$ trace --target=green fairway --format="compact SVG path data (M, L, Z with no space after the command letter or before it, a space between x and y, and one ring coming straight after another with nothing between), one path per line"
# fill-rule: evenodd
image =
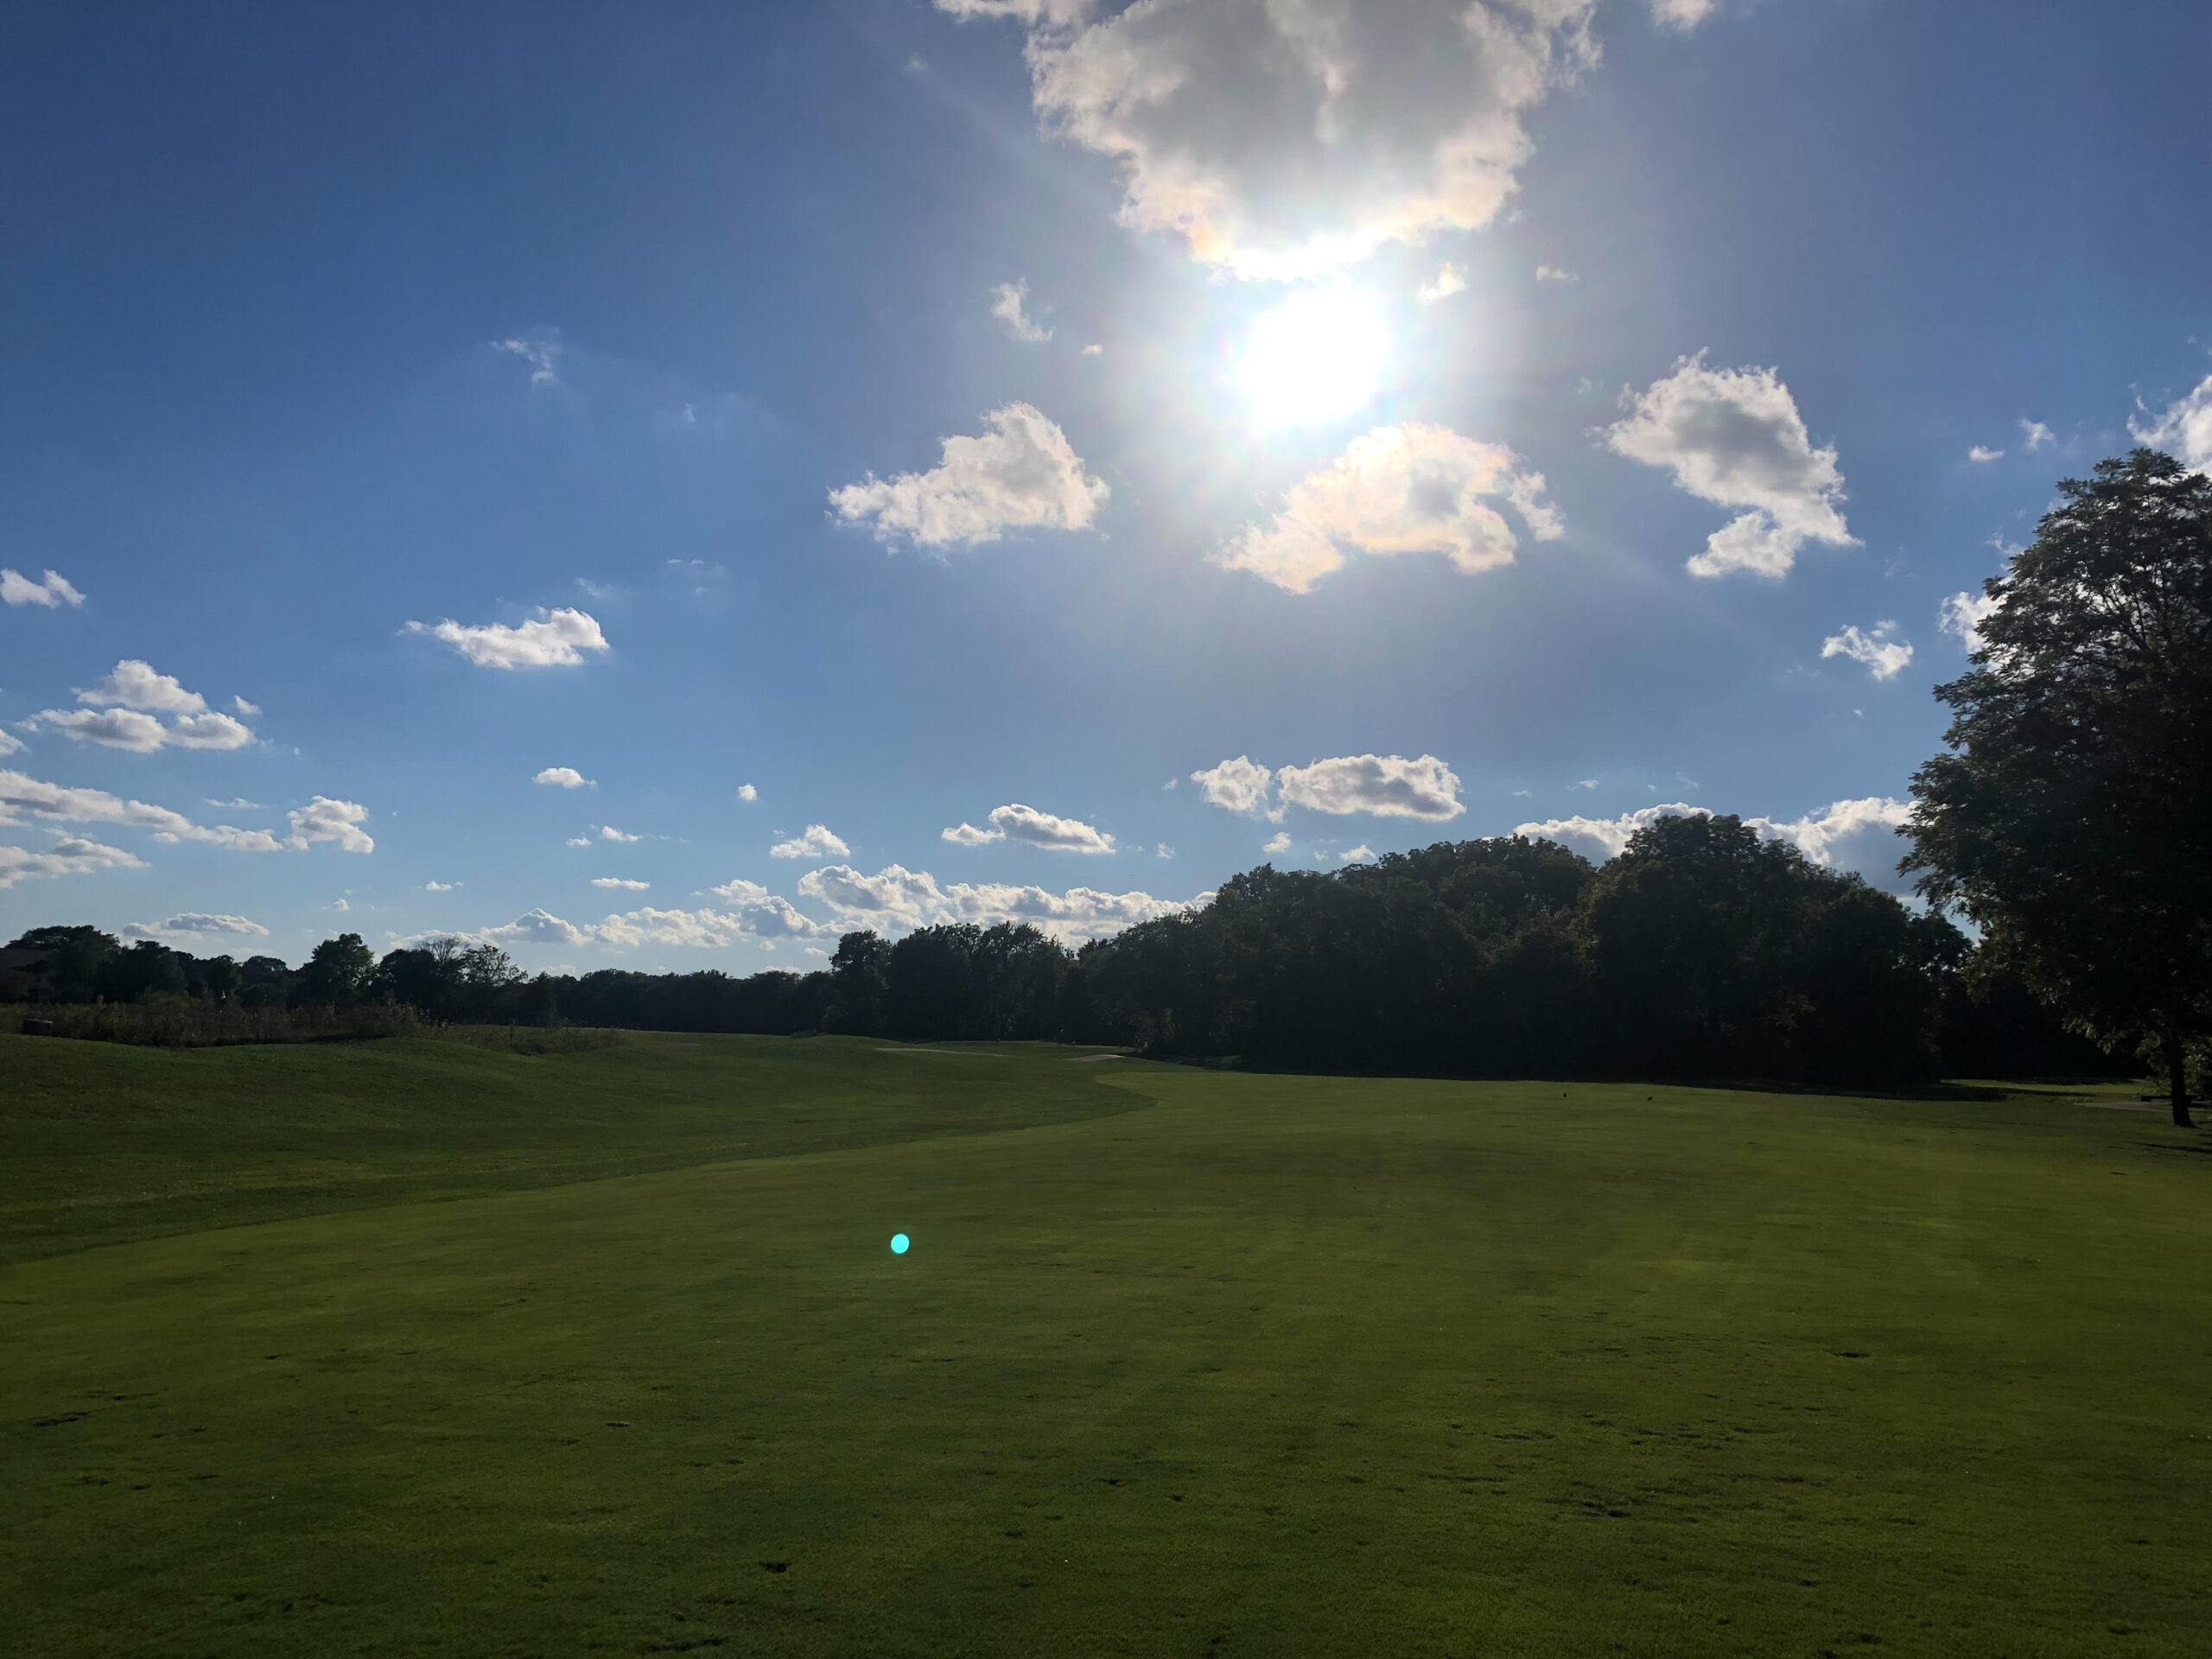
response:
M2120 1090L2018 1090L1920 1101L1638 1087L1226 1075L1031 1048L896 1052L867 1040L637 1037L607 1050L531 1058L423 1040L176 1054L0 1037L0 1646L32 1655L1100 1654L2200 1656L2212 1627L2203 1529L2212 1493L2212 1157Z

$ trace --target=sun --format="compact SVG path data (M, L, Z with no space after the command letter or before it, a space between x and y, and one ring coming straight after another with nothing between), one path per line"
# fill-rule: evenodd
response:
M1261 316L1253 325L1237 369L1237 380L1262 423L1274 426L1311 424L1340 418L1357 410L1374 396L1390 350L1389 333L1377 308L1356 293L1318 289L1300 294Z

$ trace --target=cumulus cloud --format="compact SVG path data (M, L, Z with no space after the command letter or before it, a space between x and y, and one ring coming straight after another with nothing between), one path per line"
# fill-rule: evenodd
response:
M1131 229L1179 235L1195 258L1245 279L1301 280L1360 261L1389 243L1419 244L1440 232L1481 229L1492 222L1516 188L1516 173L1533 151L1522 117L1596 54L1587 29L1594 0L1520 0L1511 4L1440 0L1385 6L1338 0L1199 5L1139 3L1084 27L1090 8L1063 0L937 0L957 17L1014 17L1027 25L1034 105L1047 130L1117 162L1124 192L1119 219Z
M836 931L807 917L780 896L770 893L764 887L741 878L710 890L730 904L741 925L749 933L763 938L810 938L833 934Z
M1572 284L1580 282L1578 273L1565 269L1547 264L1538 264L1535 272L1536 280L1541 283Z
M606 877L592 879L590 884L595 887L605 889L620 889L635 891L649 890L650 882L631 879Z
M1264 843L1261 850L1267 855L1280 855L1292 850L1294 843L1292 837L1287 830L1279 832Z
M602 841L621 843L633 843L640 842L644 837L640 835L623 831L615 826L602 824L598 827L598 838ZM570 842L570 845L590 845L588 838Z
M2049 425L2023 417L2018 423L2022 431L2025 448L2031 451L2048 446L2054 442L2054 434Z
M40 851L0 843L0 888L9 887L23 880L87 874L107 868L141 868L143 862L126 851L79 837L61 836L47 850Z
M1718 0L1650 0L1650 9L1655 20L1663 27L1685 31L1694 29L1717 9Z
M1909 817L1910 804L1888 797L1840 800L1820 810L1788 822L1749 816L1743 821L1768 839L1789 841L1815 863L1827 867L1861 865L1883 874L1894 866L1894 855L1886 836ZM1513 830L1513 835L1554 841L1601 863L1619 855L1635 831L1672 816L1710 816L1709 809L1680 802L1648 807L1608 819L1578 817L1521 823Z
M556 365L562 347L558 337L540 336L528 339L512 338L491 342L493 349L522 359L531 367L531 383L533 387L550 387L557 384Z
M410 620L404 632L427 635L451 645L472 663L484 667L505 670L582 664L585 652L604 653L610 648L597 621L588 613L571 607L559 607L512 626L499 623L467 626L449 620L432 625Z
M575 768L566 766L546 767L535 775L532 781L537 785L554 786L569 790L596 786L594 781L586 778Z
M460 884L451 883L444 883L431 880L424 884L423 891L434 893L443 893L452 891Z
M175 677L161 674L142 659L124 659L96 685L76 690L79 703L97 706L71 709L45 709L23 724L60 731L73 739L137 753L149 753L165 747L234 751L255 741L251 728L230 715L208 710L204 697L182 687Z
M1897 626L1893 620L1878 622L1871 632L1863 632L1855 626L1847 626L1840 632L1825 639L1821 653L1823 659L1840 656L1866 665L1876 680L1891 680L1913 660L1913 645L1893 637Z
M2129 431L2139 442L2168 451L2192 470L2212 470L2212 376L2209 376L2185 396L2175 401L2152 421L2130 420Z
M245 917L226 913L181 912L156 923L130 925L123 931L129 936L143 938L227 937L244 938L268 937L270 929Z
M1031 404L1016 402L986 414L987 433L982 435L944 438L942 464L932 471L880 480L874 475L832 492L829 499L836 515L847 524L870 523L878 539L887 542L902 536L918 545L934 548L996 541L1007 530L1037 529L1077 531L1090 528L1109 492L1103 480L1089 474L1059 427Z
M1970 652L1982 650L1983 643L1980 627L1999 607L2000 601L1983 594L1975 594L1963 590L1941 601L1938 615L1939 629L1959 639Z
M118 797L100 790L53 785L17 772L0 769L0 825L29 822L89 823L109 823L145 829L163 842L195 842L239 851L275 852L285 846L264 830L242 830L230 825L200 826L170 809Z
M994 289L991 315L1003 324L1009 337L1023 343L1041 343L1052 339L1053 329L1040 326L1026 310L1028 286L1026 279L998 285Z
M1678 361L1674 372L1640 394L1624 393L1628 416L1603 433L1613 451L1649 465L1671 468L1678 488L1717 505L1748 510L1708 538L1707 550L1687 563L1694 575L1716 576L1738 569L1776 578L1787 575L1802 544L1809 539L1836 546L1856 545L1838 506L1846 495L1834 448L1815 448L1790 392L1770 368L1709 369L1701 353Z
M161 674L142 659L123 659L94 686L76 690L77 701L87 704L111 704L136 709L193 715L205 711L207 705L201 695L187 690L175 677Z
M539 907L530 911L510 924L482 930L480 938L499 944L578 945L590 942L594 936L591 931L580 927Z
M3 729L0 729L0 758L21 752L25 747L20 740Z
M870 918L882 925L918 926L944 911L947 900L932 876L892 864L871 877L842 863L809 871L798 882L799 895L817 900L844 916Z
M1116 850L1114 837L1077 820L1058 817L1018 803L995 808L988 816L989 830L980 829L966 823L941 831L942 839L957 845L975 846L1005 841L1015 841L1050 849L1089 854L1109 854Z
M288 845L301 849L314 842L335 842L343 852L365 855L374 851L374 840L359 827L367 817L367 809L358 804L316 795L307 806L288 812L290 831Z
M772 857L791 860L849 856L850 849L847 843L821 823L810 824L800 836L775 842L769 849Z
M1111 935L1134 925L1189 909L1200 901L1166 899L1139 891L1116 894L1079 887L1058 895L1036 886L955 884L944 891L951 918L987 925L1001 922L1029 922L1051 936L1071 943Z
M1203 797L1211 804L1232 811L1281 818L1281 809L1269 810L1269 794L1274 777L1272 770L1250 760L1249 756L1241 755L1206 770L1191 772L1191 779L1198 785Z
M749 804L756 801L758 798L758 790L753 784L747 783L741 785L736 792L740 802Z
M241 696L233 696L233 706L239 715L249 717L258 717L264 711L262 708Z
M1306 767L1285 767L1276 773L1276 786L1284 803L1336 815L1358 813L1437 821L1457 817L1466 810L1458 797L1461 781L1440 759L1427 754L1410 760L1399 755L1380 756L1373 754L1320 760Z
M1970 448L1967 457L1970 462L1977 464L1986 464L2002 459L2005 451L1980 445L1976 445Z
M1435 277L1417 289L1417 298L1421 303L1431 304L1464 290L1466 286L1465 268L1454 263L1447 262L1441 266Z
M1376 429L1352 442L1333 463L1294 486L1269 525L1250 525L1217 551L1214 561L1230 569L1248 570L1292 593L1308 593L1316 581L1345 564L1345 548L1379 556L1415 552L1441 553L1468 575L1512 562L1518 543L1511 528L1490 501L1510 503L1535 540L1554 539L1562 533L1558 514L1543 499L1543 475L1522 469L1510 448L1465 437L1443 427L1411 423Z
M11 569L0 569L0 602L13 607L29 605L48 608L82 606L86 596L51 568L44 571L41 581L34 582Z

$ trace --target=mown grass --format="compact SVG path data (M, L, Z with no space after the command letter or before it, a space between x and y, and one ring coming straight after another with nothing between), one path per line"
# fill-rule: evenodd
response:
M188 1124L142 1074L139 1106L88 1106L216 1185L237 1153L196 1150L215 1131L321 1158L307 1129L327 1109L363 1168L408 1151L435 1120L493 1192L427 1204L365 1179L324 1188L334 1212L245 1225L260 1198L204 1196L191 1230L0 1268L0 1626L39 1655L754 1653L766 1654L2192 1655L2212 1627L2200 1531L2212 1493L2210 1159L2154 1114L2091 1109L2066 1090L1912 1102L1667 1089L1258 1077L1071 1059L1065 1050L887 1056L868 1043L709 1039L556 1057L305 1050L334 1071L260 1073L259 1132L207 1092ZM625 1146L689 1166L579 1180ZM516 1125L531 1097L564 1103L529 1134ZM703 1162L722 1133L741 1159Z

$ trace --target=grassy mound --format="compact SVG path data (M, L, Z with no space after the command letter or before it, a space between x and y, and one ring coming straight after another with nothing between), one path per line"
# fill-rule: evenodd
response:
M2157 1116L2055 1090L1910 1102L1695 1090L1218 1075L1032 1050L910 1053L857 1042L652 1039L541 1058L399 1043L322 1051L72 1053L156 1068L20 1084L21 1045L0 1045L0 1118L76 1172L26 1196L11 1139L10 1215L44 1214L31 1243L172 1232L0 1267L0 1623L40 1655L753 1653L769 1654L2196 1655L2208 1622L2199 1537L2212 1459L2202 1396L2212 1166ZM130 1192L156 1165L175 1185L156 1202ZM332 1211L243 1226L270 1204Z

